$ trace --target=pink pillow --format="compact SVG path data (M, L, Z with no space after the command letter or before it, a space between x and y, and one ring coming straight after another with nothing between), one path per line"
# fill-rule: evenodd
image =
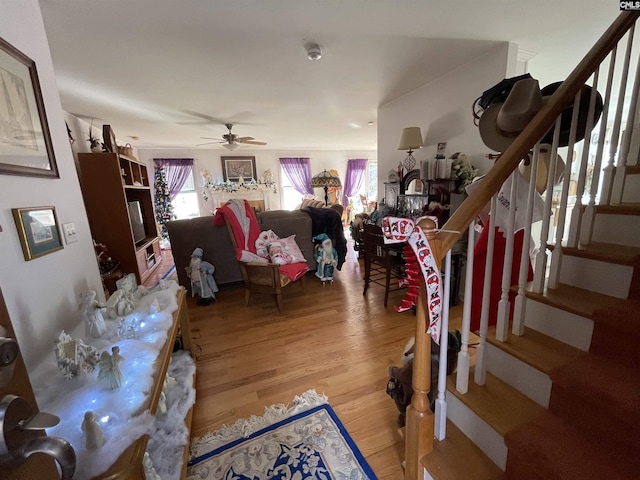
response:
M256 250L256 254L261 257L267 259L269 258L269 253L268 248L269 244L275 241L279 240L279 237L271 230L266 231L262 231L256 240L255 244Z
M272 262L273 263L284 264L306 262L306 260L299 248L295 240L295 234L286 238L277 240L269 244L269 256Z

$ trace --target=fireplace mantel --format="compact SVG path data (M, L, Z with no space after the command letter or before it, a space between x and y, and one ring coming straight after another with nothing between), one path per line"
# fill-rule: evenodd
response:
M238 185L222 184L210 184L204 186L204 200L210 202L213 212L229 200L234 199L243 199L248 201L256 207L262 206L264 210L271 210L270 201L271 193L275 192L275 184L262 184L251 183ZM259 202L262 202L261 206Z

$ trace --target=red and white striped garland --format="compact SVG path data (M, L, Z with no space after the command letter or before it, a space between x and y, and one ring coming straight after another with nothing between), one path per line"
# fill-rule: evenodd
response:
M423 218L429 218L435 221L437 226L437 219L433 217L419 217L415 222L410 219L395 217L384 217L382 226L385 243L397 243L406 242L411 246L424 277L427 290L427 303L426 307L429 314L429 324L427 331L435 342L439 345L441 326L442 298L442 284L440 272L426 236L418 224Z

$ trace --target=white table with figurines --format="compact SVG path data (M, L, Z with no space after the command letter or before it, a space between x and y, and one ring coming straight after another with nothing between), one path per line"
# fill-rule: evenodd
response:
M112 479L143 480L147 478L180 479L185 477L192 405L195 401L195 365L192 357L190 328L185 299L185 290L174 281L163 281L152 290L130 284L104 304L100 304L93 293L85 293L80 300L80 310L85 322L69 335L63 331L55 342L50 361L44 362L31 376L40 409L58 415L61 420L57 426L47 429L48 435L61 437L70 442L76 451L77 463L74 480ZM185 351L172 353L179 328L182 334ZM163 430L171 433L162 435Z

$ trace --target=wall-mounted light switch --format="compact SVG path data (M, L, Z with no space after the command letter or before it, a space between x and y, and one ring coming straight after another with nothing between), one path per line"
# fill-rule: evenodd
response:
M67 244L69 244L77 242L77 234L75 226L75 223L66 223L62 225L65 239Z

